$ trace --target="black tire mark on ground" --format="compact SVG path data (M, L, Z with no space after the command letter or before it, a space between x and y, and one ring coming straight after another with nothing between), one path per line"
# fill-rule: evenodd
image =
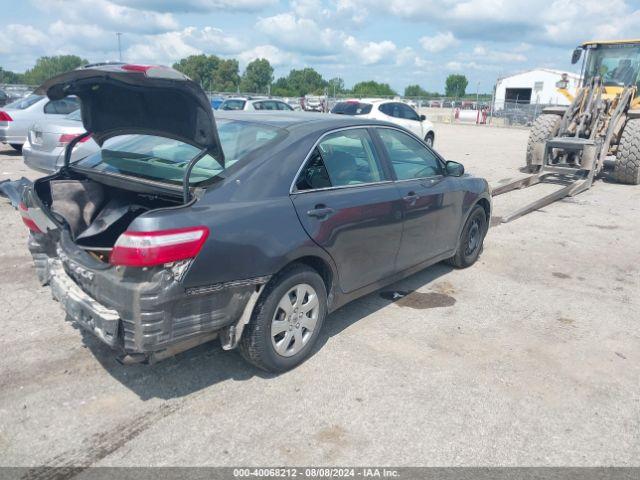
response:
M121 423L106 431L95 434L83 443L84 447L70 450L61 453L46 461L43 466L31 469L21 478L25 480L67 480L79 474L94 464L110 455L141 434L153 425L177 411L184 406L185 400L181 399L164 403L157 408L148 411L128 421Z

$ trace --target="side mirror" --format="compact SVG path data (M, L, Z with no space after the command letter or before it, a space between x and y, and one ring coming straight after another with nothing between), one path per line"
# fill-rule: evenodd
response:
M447 161L445 167L447 176L462 177L460 176L464 175L465 170L463 165L457 162L453 161Z
M420 120L420 121L424 121L426 120L426 116L423 114L419 116Z
M582 54L582 48L579 47L574 50L572 55L571 62L572 64L576 64L580 59Z

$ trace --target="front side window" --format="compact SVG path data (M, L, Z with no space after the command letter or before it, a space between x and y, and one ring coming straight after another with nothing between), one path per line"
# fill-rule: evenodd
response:
M219 109L222 110L243 110L246 102L243 100L235 99L237 100L225 100L221 105Z
M640 84L640 47L633 44L613 44L611 45L599 45L595 48L588 49L589 54L585 74L585 82L589 81L596 76L601 76L605 86L623 86L636 84Z
M296 183L296 189L302 190L355 185L372 183L386 180L374 148L373 143L366 129L350 129L327 135L313 151L309 160L303 169Z
M436 155L411 135L392 129L378 128L377 131L384 145L396 176L398 180L403 180L423 178L433 176L442 175L442 166L440 161Z
M401 118L408 119L406 120L418 121L420 120L418 115L417 114L412 108L407 105L400 104L396 104L398 105L398 110Z
M278 110L289 111L293 111L293 108L289 105L287 103L281 102L275 102Z
M188 163L201 151L196 147L176 140L163 137L135 134L137 135L122 135L106 140L100 151L77 162L77 166L107 173L116 173L181 185ZM190 177L190 184L196 185L220 174L224 170L251 153L267 145L273 145L286 137L286 131L272 126L241 121L218 120L217 127L219 136L225 156L225 168L216 159L208 155L197 163Z

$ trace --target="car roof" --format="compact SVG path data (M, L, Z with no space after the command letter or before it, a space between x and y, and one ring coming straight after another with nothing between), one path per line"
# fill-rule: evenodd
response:
M298 129L302 129L310 131L316 130L317 131L354 126L376 125L397 127L394 123L345 115L291 111L276 111L244 112L224 111L215 113L216 120L244 121L250 123L259 123L289 130Z

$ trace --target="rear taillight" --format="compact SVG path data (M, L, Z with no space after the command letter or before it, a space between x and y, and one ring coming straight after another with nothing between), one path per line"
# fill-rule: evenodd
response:
M110 264L136 267L144 267L164 264L193 258L197 256L209 234L209 229L203 226L148 232L126 231L117 240L111 253Z
M18 206L19 211L21 215L23 222L31 232L42 233L40 229L30 217L28 212L28 208L22 201Z
M0 111L0 121L4 121L9 122L13 121L12 117L6 112L4 111Z
M60 146L65 146L78 136L80 135L76 134L63 134L59 137L58 144ZM83 143L89 140L92 137L89 135L80 140L78 143Z

